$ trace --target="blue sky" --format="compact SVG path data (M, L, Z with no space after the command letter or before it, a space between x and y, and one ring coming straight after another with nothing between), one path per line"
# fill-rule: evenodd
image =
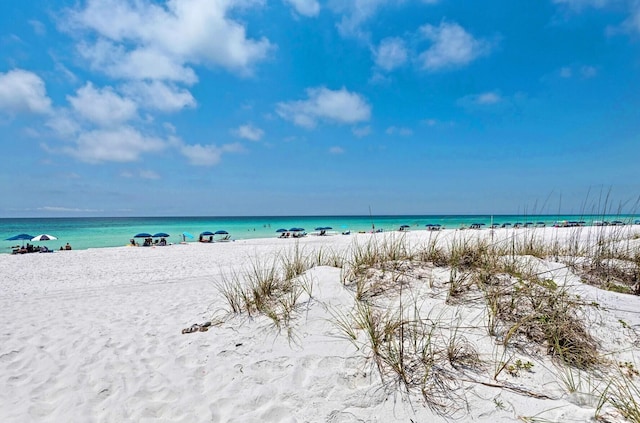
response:
M0 3L0 153L2 157L0 217L41 216L255 215L367 214L370 206L375 214L446 214L575 213L601 211L604 199L616 211L635 212L640 188L640 1L632 0L492 0L483 1L417 0L33 0Z

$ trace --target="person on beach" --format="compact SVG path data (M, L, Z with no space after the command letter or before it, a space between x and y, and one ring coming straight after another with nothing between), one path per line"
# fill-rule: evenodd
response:
M72 249L71 245L67 242L64 248L66 250L72 250Z

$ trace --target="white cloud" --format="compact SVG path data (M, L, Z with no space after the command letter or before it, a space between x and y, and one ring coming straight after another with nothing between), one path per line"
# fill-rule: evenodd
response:
M575 76L579 76L583 79L588 79L596 77L598 73L597 67L589 65L578 66L566 66L561 68L559 72L560 77L566 79L571 78Z
M152 170L138 170L134 172L129 170L124 170L120 172L119 176L125 178L133 178L137 177L141 179L156 180L161 179L161 175Z
M336 155L340 154L344 154L345 150L342 148L338 146L334 146L329 149L329 153L332 154Z
M266 38L255 40L247 38L245 27L227 15L236 7L247 6L251 3L226 0L166 0L160 4L149 0L126 1L116 0L88 0L85 7L71 9L67 15L66 29L71 33L93 32L98 40L94 43L80 44L79 48L82 55L91 62L92 66L114 77L129 79L165 79L190 83L195 82L195 74L188 64L203 64L249 74L254 63L265 58L273 47Z
M242 125L236 129L232 131L235 136L253 141L259 141L265 133L261 128L257 128L250 124Z
M96 209L76 208L65 207L53 206L43 206L36 209L39 210L55 212L101 212L104 210L100 209Z
M128 51L110 41L102 39L92 44L81 42L78 46L78 50L82 57L90 62L93 69L104 73L110 77L118 79L141 80L165 80L190 84L196 83L198 79L193 69L185 66L183 62L161 52L149 47L138 50Z
M586 79L589 79L597 76L598 72L597 68L593 66L582 66L580 69L581 76Z
M469 64L478 57L488 54L491 48L490 43L483 40L476 39L462 27L456 23L451 23L443 22L437 27L430 25L426 25L420 28L423 35L432 43L429 49L420 54L419 58L423 68L428 70L435 71L448 68L459 67Z
M44 81L34 73L20 69L16 69L4 73L0 73L0 112L4 111L10 114L25 113L48 114L51 110L51 100L47 95Z
M369 126L366 126L362 127L353 127L352 132L356 137L361 138L367 136L371 133L371 127Z
M67 99L77 114L83 118L96 125L104 127L109 127L123 123L135 117L137 113L137 106L135 102L128 98L123 97L118 94L110 87L99 89L94 88L90 81L85 86L78 89L75 96L67 96Z
M366 38L368 35L361 30L361 25L374 15L381 6L389 2L389 0L358 0L346 1L342 0L335 2L334 6L339 13L344 13L341 20L337 25L338 30L342 36L347 37Z
M306 90L308 96L308 100L278 103L277 108L277 113L283 118L291 121L296 125L308 128L314 128L319 120L344 124L352 124L369 120L371 113L371 107L363 97L356 93L352 93L343 88L339 90L331 90L324 87L310 88Z
M29 20L28 22L32 27L36 35L42 36L46 35L46 26L40 21L33 19L35 20Z
M192 145L182 145L180 149L181 153L185 156L192 165L199 166L215 166L220 162L223 154L226 153L237 153L245 151L241 144L237 143L232 144L226 144L219 147L213 144L207 145L202 145L198 144Z
M320 6L317 0L283 0L287 3L291 5L295 9L298 14L309 17L314 17L318 15L320 10Z
M502 100L501 96L497 93L493 92L485 92L487 93L482 93L475 96L475 100L474 98L475 103L482 105L489 105L498 103L502 101Z
M559 72L560 76L563 78L571 78L573 74L572 69L569 67L562 67Z
M375 52L375 62L378 67L386 71L391 71L403 65L407 59L407 52L404 41L399 38L391 37L383 39Z
M152 170L142 170L139 172L140 178L144 179L155 180L156 180L161 178L159 174L156 172Z
M119 162L129 162L138 160L143 153L158 152L166 147L166 142L158 138L146 136L141 133L137 130L128 126L123 126L118 128L108 129L98 129L81 133L75 141L76 146L63 148L63 152L73 156L82 161L92 163L97 163L110 161Z
M409 128L403 127L399 127L391 126L385 131L387 135L392 135L409 136L413 134L413 131Z
M179 88L173 84L160 81L138 81L125 84L122 88L123 92L125 93L137 102L140 108L162 111L163 112L172 112L180 110L184 108L196 106L196 101L192 95L188 90Z
M505 97L498 92L492 91L476 94L468 95L461 98L457 101L457 104L468 109L483 110L503 110L517 106L520 103L525 100L525 96L521 93L517 93L509 97Z

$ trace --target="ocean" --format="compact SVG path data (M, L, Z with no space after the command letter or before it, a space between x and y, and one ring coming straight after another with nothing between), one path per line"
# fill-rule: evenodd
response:
M391 231L398 230L401 225L408 225L410 230L426 230L426 224L437 224L449 229L453 229L477 223L484 224L486 228L492 223L533 223L544 222L548 227L558 221L583 221L587 225L591 225L595 221L612 221L617 220L632 224L638 218L633 215L617 215L613 216L593 215L582 216L570 215L494 215L417 215L377 216L266 216L244 217L110 217L54 218L5 218L0 220L0 253L11 253L11 247L30 241L9 241L5 239L18 234L26 233L35 236L43 233L55 236L56 240L37 242L30 242L36 245L45 245L50 249L56 250L68 243L75 249L102 248L106 247L125 246L134 235L144 232L152 234L164 232L171 236L166 240L172 243L180 242L184 232L194 235L194 239L185 238L187 242L197 242L198 235L205 231L215 232L219 230L227 231L233 240L274 237L278 236L277 230L298 227L310 233L319 227L331 227L332 231L340 233L347 231L355 232L376 230Z

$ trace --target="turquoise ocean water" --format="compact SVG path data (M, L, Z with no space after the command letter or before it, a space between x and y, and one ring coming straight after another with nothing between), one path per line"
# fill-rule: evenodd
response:
M168 241L176 243L182 240L181 234L186 231L196 237L186 241L195 242L201 232L208 231L227 230L233 239L265 238L277 236L276 230L282 228L302 227L308 233L313 232L318 227L332 227L333 231L340 232L348 230L352 232L371 231L373 224L376 230L390 231L397 230L402 225L409 225L410 230L425 230L426 224L440 224L446 228L453 229L474 223L483 223L488 227L492 221L497 224L508 223L544 222L548 226L557 221L583 221L590 226L594 221L617 220L632 224L638 217L631 215L617 215L613 216L593 215L584 216L568 215L498 215L494 216L484 215L473 216L469 215L438 215L428 216L409 215L405 216L325 216L241 217L124 217L110 218L106 217L84 218L10 218L0 219L0 253L11 253L11 246L20 245L23 241L6 241L5 239L24 232L34 236L44 233L56 236L57 240L32 243L57 250L68 242L75 249L80 249L124 246L136 234L142 232L154 233L163 232L170 234Z

